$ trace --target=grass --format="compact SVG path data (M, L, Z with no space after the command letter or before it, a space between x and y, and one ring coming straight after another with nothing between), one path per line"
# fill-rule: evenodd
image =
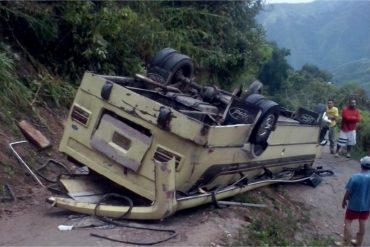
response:
M0 120L9 130L16 129L15 124L15 119L19 119L22 113L26 113L37 118L37 106L49 106L49 108L60 107L64 106L68 108L73 99L76 89L69 83L63 81L56 76L53 76L45 70L42 74L34 75L26 75L28 74L19 75L16 73L14 60L12 57L12 53L10 50L2 48L0 43L0 81L2 87L0 91Z
M0 44L0 81L2 85L2 89L0 91L0 103L2 107L0 110L3 114L7 112L10 107L15 107L19 110L25 111L30 110L32 106L36 103L44 104L45 102L54 104L58 107L63 106L69 106L73 99L76 89L69 83L63 81L56 76L51 75L48 71L44 70L42 73L35 75L17 75L15 68L15 64L10 50L3 49ZM38 78L36 79L29 79L31 78Z
M2 89L0 91L0 102L2 106L1 112L5 112L6 109L11 106L16 106L22 108L26 107L31 98L31 92L21 83L17 79L14 69L14 62L9 56L9 55L2 51L0 51L0 80L2 85Z
M6 143L15 138L22 137L16 124L19 120L24 119L28 120L32 119L44 122L40 116L39 111L39 106L45 107L46 106L50 109L57 107L69 106L72 101L76 90L70 84L65 82L45 71L41 74L36 75L30 74L17 74L16 65L19 61L15 57L11 50L5 49L0 41L0 82L1 86L0 95L0 133L6 134ZM13 167L9 165L8 160L3 160L12 156L6 152L8 149L0 150L0 166L0 175L9 178L13 177L16 172ZM31 157L30 159L31 163L39 163ZM37 153L30 156L37 156ZM46 123L43 124L48 127ZM1 139L4 137L0 135Z
M34 80L29 83L35 88L32 103L38 102L42 102L46 101L46 102L54 104L58 107L64 106L68 106L72 101L75 94L76 90L72 85L59 79L59 78L54 77L48 73L42 75L39 80Z
M14 168L12 166L4 165L3 169L4 175L5 173L7 177L10 178L15 174Z
M263 209L252 208L248 208L251 220L249 224L240 229L239 234L231 239L226 236L222 240L225 246L332 246L334 239L319 234L310 220L309 209L305 208L304 204L289 201L281 193L270 189L260 189L254 192L249 192L238 196L236 199L243 202L264 203L268 207ZM276 196L278 192L281 196Z

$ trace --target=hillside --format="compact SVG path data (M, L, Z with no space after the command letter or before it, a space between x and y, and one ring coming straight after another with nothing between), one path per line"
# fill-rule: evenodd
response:
M361 59L357 60L339 66L332 70L332 73L335 75L334 80L338 82L340 84L344 82L352 81L356 81L363 85L364 89L368 92L370 92L369 87L368 87L370 83L370 59L366 58Z
M288 62L295 68L299 68L306 63L313 64L330 71L334 73L334 77L340 81L345 78L340 75L350 71L346 69L346 64L363 59L370 59L370 29L368 23L370 23L370 1L316 1L311 3L295 4L281 4L267 5L257 18L266 30L267 39L276 41L279 46L290 49L292 55L288 58ZM365 71L357 71L346 75L353 81L363 82L363 77L358 75L365 73Z

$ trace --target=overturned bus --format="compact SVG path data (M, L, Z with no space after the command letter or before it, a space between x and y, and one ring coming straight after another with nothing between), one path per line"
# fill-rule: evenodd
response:
M108 217L149 220L165 218L180 210L230 197L261 186L283 181L297 181L308 174L320 150L318 139L320 114L301 108L294 112L288 111L275 102L260 95L261 83L256 81L246 90L238 89L231 93L212 86L202 86L193 81L193 64L190 58L170 48L166 48L157 53L148 67L145 75L138 74L133 77L125 77L102 75L86 72L83 78L71 108L60 145L60 151L66 154L74 163L88 167L90 172L84 175L62 176L58 182L65 192L65 196L52 196L47 200L55 206L86 214L97 214Z

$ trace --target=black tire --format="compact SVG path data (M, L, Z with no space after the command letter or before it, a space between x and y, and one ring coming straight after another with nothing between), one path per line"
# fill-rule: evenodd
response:
M255 156L259 156L265 151L267 147L267 143L263 143L265 144L254 144L253 147L253 155Z
M150 68L148 69L155 67L155 66L162 67L166 58L171 54L176 53L177 51L171 48L165 48L161 50L152 58L152 59L148 67Z
M253 130L252 131L249 141L253 144L259 144L265 147L267 147L267 140L269 137L272 131L275 129L277 120L279 115L280 107L276 102L269 100L259 100L257 104L257 105L261 110L261 115L259 119L257 121Z
M252 94L248 96L245 100L247 102L251 104L259 105L258 104L259 102L265 99L266 98L262 95L258 94Z
M274 130L277 119L277 114L273 112L266 114L263 118L256 131L254 139L254 143L260 143L258 144L265 143L266 143L269 136L273 130Z
M147 76L152 79L158 82L162 83L166 85L176 83L181 75L190 80L193 76L193 64L191 59L187 56L179 53L175 50L171 48L166 48L157 53L157 54L153 59L148 69Z
M156 53L156 54L152 59L147 69L147 77L151 78L151 79L160 83L165 84L167 79L168 78L170 74L167 70L163 69L163 67L166 62L172 54L178 53L175 49L169 48L165 48Z
M174 54L171 54L163 65L163 69L164 69L169 72L170 72L169 76L166 81L166 84L171 84L177 82L177 77L179 72L185 77L189 79L191 79L193 75L193 65L192 60L187 56L182 54L176 53L172 53Z
M247 93L248 95L255 94L260 94L262 90L263 86L263 85L260 81L256 80L250 84L248 88Z

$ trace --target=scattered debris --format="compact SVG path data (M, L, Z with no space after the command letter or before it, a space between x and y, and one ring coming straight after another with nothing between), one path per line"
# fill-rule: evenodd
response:
M51 146L51 142L38 130L36 129L29 123L25 120L23 120L18 123L18 126L27 139L33 144L40 149L44 149L49 147Z
M16 202L17 200L16 196L11 187L9 184L4 184L3 186L2 184L0 199L1 202L9 201Z
M48 182L53 183L57 183L58 181L58 177L62 174L70 174L69 170L65 165L58 161L53 159L48 159L43 165L35 170L35 173ZM50 172L54 176L52 177L50 176Z
M73 225L59 225L58 228L60 231L69 231L73 229Z
M221 205L235 206L248 207L256 207L263 208L268 206L265 204L246 203L230 201L217 201L218 204Z
M36 174L34 173L30 167L22 158L17 152L14 148L15 145L24 144L24 143L28 143L28 141L24 140L23 141L19 141L10 143L9 146L12 151L16 157L17 159L26 169L32 176L37 182L40 185L44 188L45 188L45 186L40 180Z
M106 222L102 221L94 216L87 216L83 215L82 218L76 219L73 220L73 227L74 229L89 228L111 229L116 227L116 225L110 224Z
M9 146L12 151L17 159L24 167L30 175L34 178L36 182L44 188L51 190L55 192L59 192L59 189L52 186L58 182L58 177L63 174L70 174L69 169L65 165L58 161L53 159L48 159L42 166L38 168L33 170L19 154L14 147L16 145L30 143L26 140L22 140L24 141L19 141L10 143ZM48 186L41 181L39 177L41 177L46 183L50 183L53 185Z

